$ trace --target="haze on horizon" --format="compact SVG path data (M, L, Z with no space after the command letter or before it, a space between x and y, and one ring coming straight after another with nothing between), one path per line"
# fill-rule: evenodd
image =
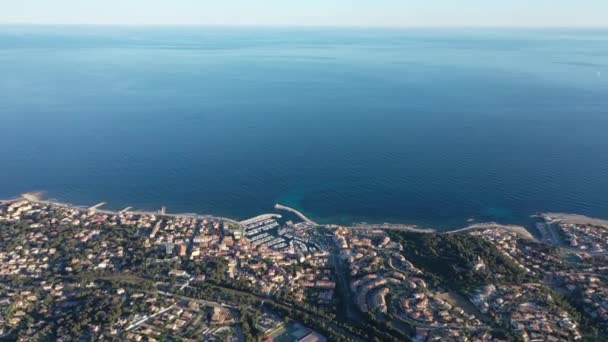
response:
M68 24L123 25L214 25L295 26L375 26L386 27L430 26L457 27L495 26L524 27L607 27L608 2L604 0L518 0L500 1L478 0L443 1L413 0L316 0L298 1L272 0L169 0L56 0L50 1L28 0L0 0L0 24Z

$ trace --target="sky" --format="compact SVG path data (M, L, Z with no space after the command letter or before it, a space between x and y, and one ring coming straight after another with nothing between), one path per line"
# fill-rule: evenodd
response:
M463 27L486 26L548 27L589 27L608 26L608 0L0 0L0 24L85 24L108 25L250 25L273 26L381 26L398 27L421 26Z

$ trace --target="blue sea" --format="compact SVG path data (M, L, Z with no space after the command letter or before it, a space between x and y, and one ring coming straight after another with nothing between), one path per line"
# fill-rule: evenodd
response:
M399 222L443 229L465 226L468 220L523 223L535 212L558 211L608 218L608 30L271 28L181 27L0 26L0 198L9 198L26 191L45 190L47 197L88 206L106 200L111 208L157 209L165 204L170 212L193 212L244 218L271 211L276 202L289 205L322 222Z

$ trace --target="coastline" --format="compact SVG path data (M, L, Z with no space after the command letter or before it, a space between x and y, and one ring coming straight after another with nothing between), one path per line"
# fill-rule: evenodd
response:
M311 220L302 213L296 209L279 204L275 204L274 209L279 210L286 211L297 216L305 222L314 226L320 226L332 229L336 229L340 227L356 230L392 230L416 233L431 234L456 234L471 231L487 229L503 229L511 231L526 239L536 240L536 237L526 228L522 226L492 222L477 223L464 227L447 231L441 231L436 229L420 227L412 224L367 224L361 223L348 225L326 224L320 224ZM50 199L48 200L42 199L42 192L32 192L10 199L0 199L0 204L8 203L23 200L35 203L55 206L83 211L112 215L116 215L127 213L138 215L151 215L177 218L216 219L228 222L239 226L247 220L240 220L208 214L186 213L167 213L164 207L157 211L141 210L132 210L130 206L122 210L113 210L101 209L106 203L105 201L90 207L62 202ZM546 213L536 215L544 219L551 217L557 220L586 220L596 222L603 222L608 225L608 221L590 218L583 215ZM264 215L277 215L275 214L261 214Z
M455 234L465 232L478 230L493 229L497 228L507 230L517 234L521 237L525 239L532 240L537 240L534 236L529 230L524 227L515 225L501 224L494 222L487 223L480 223L476 224L463 228L451 231L444 232L447 234Z
M595 225L604 226L608 226L608 220L594 218L582 215L575 214L559 213L542 213L537 216L543 219L550 223L571 223L576 224L585 223Z
M239 225L239 221L229 218L216 216L191 213L179 213L173 214L159 211L131 210L122 210L114 211L116 210L99 209L101 206L106 204L105 202L89 207L61 202L54 200L44 200L39 197L39 194L31 193L26 193L17 198L9 200L0 200L0 203L12 202L21 200L25 200L34 203L50 205L82 211L92 211L103 214L116 215L126 212L137 215L150 215L180 218L195 218L200 219L215 218Z

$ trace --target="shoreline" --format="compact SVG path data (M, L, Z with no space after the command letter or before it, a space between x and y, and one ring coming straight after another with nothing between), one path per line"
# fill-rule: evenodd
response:
M494 222L489 222L487 223L482 223L474 224L470 226L463 228L451 231L444 232L447 234L455 234L472 231L490 229L495 229L497 228L506 230L517 234L521 237L525 239L532 240L538 240L526 227L514 225L505 224L501 224Z
M307 223L332 229L340 227L356 230L392 230L416 233L435 234L456 234L471 231L487 229L505 229L516 233L522 237L528 239L536 240L537 239L529 229L523 226L493 222L488 222L476 223L463 227L450 230L439 230L431 228L426 228L411 224L374 224L354 223L349 225L325 224L319 224L309 219L302 213L296 209L279 204L275 204L274 209L288 212L295 215ZM134 210L130 207L120 210L116 210L100 209L107 203L104 202L91 206L73 204L51 199L46 200L42 198L42 192L23 193L21 196L9 199L0 199L0 204L2 204L24 200L34 203L49 205L78 210L111 215L118 215L126 213L137 215L151 215L178 218L217 219L241 226L242 223L249 219L240 220L208 214L188 213L166 213L164 207L157 211L141 210ZM533 216L539 217L544 219L550 216L556 220L577 219L598 222L603 222L608 225L608 221L590 218L585 216L572 214L541 213Z
M608 220L605 219L595 218L577 214L559 213L548 212L536 215L549 223L571 223L576 224L585 223L595 225L604 226L608 226Z
M275 211L284 211L294 215L312 226L323 227L330 229L345 228L353 230L390 230L414 233L429 234L455 234L488 229L502 229L513 232L525 239L541 241L541 237L535 235L529 226L515 224L492 222L479 222L448 230L421 227L415 224L396 224L386 223L378 224L358 223L344 224L318 223L313 221L296 209L276 203L274 207ZM119 215L127 213L135 215L150 215L175 218L216 219L236 225L240 227L251 218L241 220L209 214L187 213L167 213L164 206L157 211L145 210L134 210L130 207L119 210L100 209L108 203L102 202L92 206L78 205L64 202L54 199L42 199L44 192L29 192L13 198L5 199L0 199L0 205L24 200L33 203L48 205L88 212L92 212L109 215ZM548 213L537 213L529 217L543 220L546 224L561 223L586 224L608 227L608 220L595 218L576 214L546 212ZM275 213L268 213L255 216L271 216L282 217Z
M187 213L179 213L173 214L159 211L135 210L129 210L130 206L122 210L116 210L100 209L102 205L106 205L106 202L102 202L96 205L89 207L82 205L77 205L58 201L50 199L46 200L41 199L38 194L27 193L14 199L4 200L0 200L0 204L24 200L34 203L50 205L82 211L93 211L97 213L114 215L118 215L122 213L129 213L137 215L150 215L180 218L195 218L200 219L215 218L236 224L240 224L239 221L229 218L205 214Z

